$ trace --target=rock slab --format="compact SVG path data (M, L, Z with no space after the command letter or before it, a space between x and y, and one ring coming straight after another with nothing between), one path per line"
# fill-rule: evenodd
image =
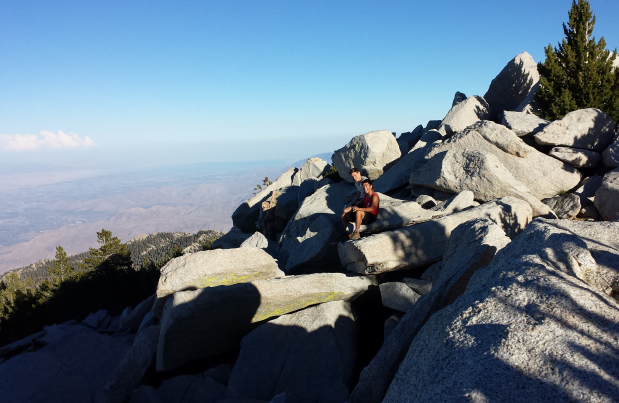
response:
M334 301L308 308L298 312L284 315L259 327L244 337L241 343L241 351L230 376L229 389L245 398L251 399L270 400L282 392L286 392L289 403L302 403L330 401L346 401L351 385L356 354L357 326L351 304L343 301Z
M321 273L308 275L290 276L279 279L256 281L228 286L210 287L195 291L178 292L166 303L161 323L161 331L157 353L157 371L167 371L175 368L190 360L220 354L238 346L241 340L252 328L252 324L289 313L315 304L333 301L351 301L377 283L373 277L349 277L340 273Z
M233 249L205 251L175 258L166 264L162 269L156 293L157 299L153 307L153 313L160 318L167 299L177 291L192 290L221 285L228 285L260 279L268 279L285 276L283 272L279 270L276 260L262 249L250 247Z
M532 210L528 203L512 197L505 197L471 209L420 224L374 235L355 241L351 241L339 244L338 249L342 264L348 271L365 274L371 274L420 267L441 260L451 233L458 225L475 218L487 218L500 225L509 236L513 236L522 231L532 218Z

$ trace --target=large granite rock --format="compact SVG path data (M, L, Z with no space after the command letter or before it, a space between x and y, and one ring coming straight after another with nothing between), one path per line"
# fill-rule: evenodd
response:
M530 205L525 201L511 197L504 197L471 209L420 224L374 235L354 241L339 244L338 249L342 265L349 271L358 273L369 274L421 267L437 261L442 258L451 233L457 226L472 219L481 218L487 218L498 224L511 238L522 231L527 224L531 221L532 213Z
M569 112L566 116L561 119L554 121L534 136L537 143L541 145L564 146L586 149L602 152L610 145L613 140L615 127L615 122L607 115L598 109L588 108Z
M578 215L582 208L579 196L573 193L569 193L571 194L559 195L548 199L544 199L543 202L545 204L554 211L558 218L563 219L573 219Z
M247 239L248 239L255 230L250 233L246 233L235 227L232 227L230 231L224 235L213 242L211 246L212 249L226 249L237 248Z
M149 327L136 336L132 346L108 379L103 389L104 394L108 397L110 402L117 403L126 402L130 398L133 391L140 386L140 382L155 356L160 328L159 325Z
M309 158L300 169L294 176L293 179L292 184L298 186L306 180L312 178L316 178L322 175L328 169L329 165L328 163L320 158Z
M525 184L515 178L495 155L472 150L462 150L452 149L435 155L422 166L411 174L411 184L424 186L450 193L457 193L465 191L469 191L474 194L475 200L483 202L506 196L512 196L524 200L530 204L533 210L533 216L547 215L551 210L532 194Z
M221 285L228 285L260 279L268 279L285 276L279 269L276 261L262 249L248 247L234 249L205 251L176 258L167 263L162 269L156 293L157 299L152 309L153 313L160 318L165 304L168 298L178 291L192 290Z
M423 133L423 125L418 125L413 131L409 132L401 133L397 140L400 149L401 155L406 155L409 151L416 143L420 138Z
M549 153L549 155L557 159L573 166L576 168L594 168L600 165L602 158L600 154L594 151L567 147L553 147Z
M387 130L379 130L356 136L344 147L335 151L332 157L332 161L340 176L349 183L354 183L354 179L349 174L350 169L356 168L366 175L369 179L373 180L382 175L387 165L398 159L401 155L398 143L392 133Z
M237 347L242 338L251 330L252 324L289 313L319 303L342 300L351 301L377 283L372 277L348 277L340 273L321 273L268 280L261 280L228 286L211 287L193 291L178 292L166 303L161 323L161 330L157 353L157 371L167 371L173 369L190 360L220 354Z
M438 129L439 132L443 135L450 135L454 133L459 132L478 121L491 119L491 108L483 97L475 96L471 96L464 101L460 102L453 106L442 121Z
M540 77L537 69L537 65L531 56L526 52L522 52L511 60L492 81L484 97L492 109L493 119L504 111L515 110L525 99L538 82Z
M319 216L323 216L329 220L337 230L342 227L340 214L343 210L345 205L351 201L349 194L355 190L354 186L344 181L337 183L325 186L319 189L313 194L305 199L303 203L296 213L291 219L282 233L279 244L278 255L278 260L285 265L289 256L297 247L304 238L310 226Z
M69 326L62 329L58 326L51 326L42 340L47 345L35 352L29 352L14 356L0 365L0 398L3 402L62 403L76 403L89 402L94 393L102 388L109 377L130 348L133 337L128 335L122 336L108 336L100 334L84 326Z
M424 157L425 161L429 161L436 155L452 149L461 150L474 150L484 154L493 154L513 176L516 179L523 183L537 199L549 198L559 193L567 191L577 186L581 178L580 173L571 166L546 155L527 145L510 130L503 126L489 121L481 121L471 126L464 131L454 135L439 145L434 146ZM416 180L412 172L410 182L414 184Z
M408 184L410 173L425 163L424 157L435 144L442 139L441 133L432 129L423 132L422 136L411 150L400 159L385 173L373 182L373 189L378 192L385 193Z
M605 174L600 188L596 191L594 203L600 214L604 220L611 221L615 220L619 218L619 167Z
M240 229L242 231L251 234L255 232L256 228L256 223L258 220L260 212L261 203L267 199L274 190L279 190L285 187L292 185L293 178L297 171L297 168L291 168L278 177L271 185L266 187L251 198L239 205L232 215L233 226Z
M351 394L350 403L377 403L381 402L411 343L421 328L433 314L453 302L464 292L471 277L478 269L489 264L497 252L511 241L497 224L487 219L477 219L462 224L454 230L448 243L442 264L444 268L440 276L435 276L431 291L423 295L417 302L401 319L397 327L393 330L369 365L361 372L359 382Z
M505 111L502 120L502 124L513 131L516 135L520 137L532 135L540 131L547 126L550 122L537 116L537 115L521 112L509 111Z
M416 335L385 397L384 402L420 401L503 401L507 399L515 401L569 401L606 402L619 400L619 367L615 364L619 358L617 335L619 331L619 305L611 298L597 292L578 279L563 272L545 258L550 254L544 244L536 245L526 231L500 251L489 266L478 270L470 280L465 293L452 303L433 315ZM564 256L556 257L568 264Z
M374 223L367 225L361 225L360 230L363 233L378 233L410 225L427 221L433 218L444 216L478 205L474 200L474 194L469 191L464 191L452 197L447 201L442 203L434 208L430 209L423 208L419 203L412 201L404 201L388 197L384 195L380 195L380 206L378 215Z
M406 312L413 307L421 295L411 289L407 284L400 282L388 282L380 284L379 289L380 289L382 305L388 308L402 312Z
M334 301L308 308L298 312L284 315L259 327L244 337L241 343L241 351L230 376L229 389L245 398L252 399L269 400L282 392L286 392L289 403L334 402L344 402L348 399L349 389L352 385L356 352L357 329L355 316L349 303L341 301Z
M331 245L337 241L338 233L329 219L327 219L324 215L320 215L317 219L312 222L306 232L302 237L297 238L298 244L291 253L286 263L285 268L286 273L290 274L308 267L309 266L318 266L322 268L331 265L331 262L337 262L338 258L336 245Z

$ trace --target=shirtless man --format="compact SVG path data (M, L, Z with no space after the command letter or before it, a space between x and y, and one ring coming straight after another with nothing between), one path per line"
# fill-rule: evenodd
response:
M349 237L349 239L360 239L359 229L362 224L367 225L371 224L376 220L379 208L379 195L373 190L372 183L368 178L362 181L364 193L363 202L363 207L352 206L347 213L342 216L342 221L345 231L349 223L353 221L355 222L355 228L353 232Z

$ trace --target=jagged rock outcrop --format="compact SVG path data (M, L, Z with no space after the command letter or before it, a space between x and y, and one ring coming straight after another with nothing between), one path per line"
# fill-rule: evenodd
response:
M524 183L516 179L505 167L495 155L482 153L474 150L462 150L452 149L435 155L417 170L411 173L411 184L420 185L447 192L454 193L469 191L473 193L476 201L483 202L506 196L512 196L524 200L530 204L533 210L533 216L547 215L551 210L534 196Z
M501 227L489 219L475 219L464 223L454 230L446 248L445 258L440 264L444 267L440 275L435 274L431 291L421 297L413 307L402 318L398 326L393 330L369 365L361 372L360 379L351 395L350 403L380 403L417 333L432 315L454 301L464 292L471 277L477 270L491 262L497 252L510 242Z
M418 125L413 131L409 132L401 133L400 137L398 137L397 142L398 143L401 155L406 155L409 151L416 143L420 139L423 132L423 125Z
M383 401L388 402L407 400L415 401L504 400L507 395L523 401L555 401L564 399L597 402L618 400L619 392L615 385L619 380L619 368L615 364L619 357L616 336L619 331L619 305L611 298L595 291L590 286L562 271L557 262L567 266L580 264L570 260L569 245L558 243L535 243L534 231L544 236L545 230L528 230L500 251L489 266L477 271L470 280L465 293L452 303L433 315L415 337Z
M356 136L344 147L335 151L332 157L332 161L340 176L346 181L350 183L355 183L349 173L350 169L356 168L366 175L369 179L373 180L382 175L387 165L398 159L401 155L398 143L392 133L387 130L379 130Z
M437 130L431 129L423 132L422 136L411 150L399 160L384 174L374 181L373 186L374 190L381 193L385 193L405 185L408 183L411 171L415 170L425 162L424 158L427 153L434 145L438 141L442 139L442 135Z
M605 174L601 185L595 194L595 198L594 202L595 206L604 220L611 221L619 219L619 167Z
M311 307L295 313L284 315L259 327L244 337L241 343L241 351L230 376L229 389L244 398L251 399L270 400L278 394L286 392L289 403L296 403L334 401L347 401L354 374L357 332L356 319L350 303L339 301L334 301Z
M502 124L513 131L518 137L528 136L532 135L540 131L550 123L549 121L541 118L536 115L522 112L508 111L504 111L502 120Z
M522 52L511 60L493 80L484 96L492 111L494 120L501 112L516 109L527 97L534 89L540 78L537 66L531 55L526 52Z
M256 228L256 223L259 217L261 204L275 190L281 191L281 189L292 185L293 178L297 171L297 168L291 168L278 177L271 185L269 185L248 200L239 205L232 215L233 226L240 229L242 231L251 234L255 232Z
M576 168L594 168L600 165L602 159L601 155L597 152L589 150L579 149L567 147L553 147L549 153L549 155L557 159L573 166Z
M491 119L492 114L490 107L484 98L477 96L472 96L463 101L458 103L450 109L437 130L444 136L459 132L478 121Z
M194 291L177 292L167 302L163 312L156 362L158 371L167 371L173 369L190 360L223 353L237 346L241 340L251 329L253 324L271 318L283 315L315 304L332 301L350 301L362 294L371 286L376 285L376 280L371 277L348 277L340 273L321 273L288 277L270 280L260 280L228 286L209 287Z
M441 260L451 233L458 225L475 218L487 218L498 224L509 236L513 236L522 231L527 224L531 221L532 213L530 205L525 201L511 197L504 197L477 207L441 218L416 225L374 235L354 241L339 244L338 249L342 264L348 271L365 274L371 274L397 270L416 268Z
M262 279L268 279L285 276L283 272L279 269L276 261L262 249L246 247L234 249L205 251L185 256L177 257L166 264L162 269L156 293L157 298L152 309L153 313L160 318L167 299L179 291L192 290L223 285L228 285Z
M434 146L424 157L426 163L437 155L450 150L474 150L483 154L492 154L498 159L514 178L523 183L537 199L548 198L577 186L581 178L580 173L571 166L546 155L527 145L511 131L504 126L488 121L481 121L471 126L462 132L454 135L439 145ZM416 176L411 172L410 182L413 186L416 182Z
M452 102L452 107L456 105L461 102L465 101L468 98L464 93L457 91L454 96L454 98Z
M316 178L322 175L329 168L329 164L325 161L320 158L309 158L300 169L293 177L292 185L298 186L306 180L312 178Z
M600 152L604 151L612 142L615 132L615 122L607 115L598 109L588 108L570 112L561 119L554 121L534 136L537 143L541 145L564 146L592 150Z

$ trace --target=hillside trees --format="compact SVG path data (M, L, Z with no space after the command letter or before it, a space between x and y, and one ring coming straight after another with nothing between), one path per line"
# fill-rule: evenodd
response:
M0 285L0 346L14 341L41 330L45 325L64 322L71 319L83 320L89 313L104 309L117 316L126 306L134 306L154 293L159 276L159 270L164 263L159 261L157 265L136 270L132 266L131 257L126 244L121 243L119 238L112 236L112 232L104 230L97 233L100 248L90 248L89 255L81 262L79 271L72 268L65 251L61 246L57 247L55 258L49 270L50 278L44 280L39 288L35 289L30 282L20 282L17 274L11 273L4 277Z
M542 117L552 120L561 118L571 111L584 108L599 108L616 121L619 120L619 70L612 67L617 55L616 49L612 52L608 51L603 36L597 43L592 34L596 19L590 9L588 1L584 0L574 1L569 12L569 23L563 25L565 37L554 50L550 43L545 50L546 60L537 66L541 76L540 86L536 94L536 100L540 108Z
M89 256L83 260L79 267L85 270L93 270L105 266L109 266L117 268L127 268L131 267L131 256L126 244L121 243L121 240L117 237L113 237L111 231L107 231L103 228L102 231L97 233L97 242L102 246L99 248L89 248Z

